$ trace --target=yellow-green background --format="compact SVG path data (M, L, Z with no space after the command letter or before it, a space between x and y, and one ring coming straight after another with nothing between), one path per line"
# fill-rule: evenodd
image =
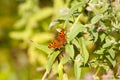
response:
M36 49L30 44L30 40L32 40L38 43L45 44L43 45L48 45L48 43L53 37L48 28L49 25L52 20L52 16L54 12L53 6L53 0L0 0L0 80L35 80L39 79L40 80L43 75L44 71L45 71L45 67L44 67L47 61L47 54L46 54L41 51ZM58 1L60 0L55 0Z

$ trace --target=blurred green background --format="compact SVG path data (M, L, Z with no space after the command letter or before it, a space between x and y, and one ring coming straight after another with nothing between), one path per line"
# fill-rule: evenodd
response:
M119 8L119 0L105 0L107 2L104 6L104 0L91 0L90 4L96 4L97 7L93 7L93 11L91 12L89 8L90 5L89 5L85 2L90 0L0 0L0 80L41 80L42 77L45 72L45 66L48 60L48 55L49 54L42 52L46 50L42 47L43 51L35 48L35 47L36 46L31 44L31 40L35 42L36 43L46 46L53 40L56 26L57 27L63 27L63 24L59 23L59 25L53 20L57 20L56 18L62 22L62 19L64 22L67 15L65 14L70 10L68 9L67 11L67 7L72 7L72 8L68 16L69 19L73 12L74 13L73 18L77 18L76 16L80 14L80 23L86 24L87 26L87 23L94 24L89 27L91 28L89 32L88 33L92 31L91 27L95 27L93 30L94 32L94 29L97 31L93 33L91 33L97 40L99 43L99 39L103 38L104 39L100 42L104 45L107 41L107 38L105 39L105 36L109 36L114 37L109 40L115 39L118 45L117 46L115 42L115 46L113 45L118 52L117 53L119 53L120 49L119 43L120 37L118 30L120 31L119 26L120 9ZM92 58L95 62L93 66L98 66L98 70L100 70L101 64L99 66L99 62L101 63L101 60L105 58L104 57L108 55L108 52L110 57L112 55L111 54L107 48L107 47L104 48L108 50L108 51L106 55L103 54L103 50L100 54L95 53L98 55L98 62L96 62L97 58L93 56L89 62L92 61ZM58 72L57 71L58 66L56 62L53 68L54 68L52 73L48 76L48 80L55 80ZM109 35L103 34L103 37L100 32L100 36L102 36L102 37L98 37L99 30L103 29L104 31L104 26L109 28L108 29L107 34L110 33ZM110 59L108 63L113 63L117 66L117 62L120 62L119 54L118 54L115 59L113 59L109 57ZM94 52L96 45L97 44L90 44L92 45L88 45L88 50L90 53ZM70 72L68 72L69 74L72 78L74 77L74 73L73 66L66 67L66 70L70 68L71 68ZM80 8L77 6L74 7L73 5L81 1L88 6L82 7L84 6L80 6ZM88 70L89 72L88 68L84 67L83 67L83 76ZM97 47L96 51L100 52L99 47L101 50L101 44L98 44ZM97 29L96 24L97 23L99 23L100 21L100 25L103 27ZM74 12L76 8L80 9L81 13ZM85 7L89 9L87 13L85 13L86 9L83 9L83 13L81 8L85 8ZM112 56L116 57L115 56L116 54L114 50ZM98 14L103 14L104 17L99 16ZM69 27L73 26L70 22ZM118 71L119 75L117 76L120 76L120 70ZM113 29L115 30L111 33L110 31L112 30ZM106 67L106 63L105 65L102 65L104 67ZM48 28L52 27L52 29L51 30ZM110 49L112 49L111 45L110 44ZM112 11L115 11L111 13L108 13ZM105 42L102 42L103 40L106 40ZM107 67L111 66L111 64L107 66ZM108 43L106 45L109 47ZM115 63L116 59L118 61ZM80 65L83 62L81 61ZM78 70L75 67L76 71ZM110 3L108 1L112 4L107 4ZM102 13L107 12L104 14ZM113 44L113 42L110 43ZM98 73L98 71L95 72ZM112 21L113 23L110 22ZM103 56L102 58L101 55ZM70 79L73 80L75 79Z
M41 44L48 45L48 43L53 37L51 33L49 31L48 27L52 18L53 12L53 0L0 0L0 80L35 80L39 79L40 80L43 75L45 68L44 67L47 61L47 54L43 53L42 51L38 50L33 46L30 44L30 40L32 40L36 42ZM55 0L58 1L60 0Z

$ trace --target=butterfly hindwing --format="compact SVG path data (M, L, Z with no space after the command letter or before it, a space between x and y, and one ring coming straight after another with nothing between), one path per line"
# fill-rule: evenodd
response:
M52 40L54 41L50 43L48 47L49 48L59 48L63 45L57 40Z

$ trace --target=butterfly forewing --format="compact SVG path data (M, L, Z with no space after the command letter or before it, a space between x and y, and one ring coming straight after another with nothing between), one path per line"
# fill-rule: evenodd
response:
M63 44L66 42L66 37L64 29L62 29L58 35L57 37L59 41Z

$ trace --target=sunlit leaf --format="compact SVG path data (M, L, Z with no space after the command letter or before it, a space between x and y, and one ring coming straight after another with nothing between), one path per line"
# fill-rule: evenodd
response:
M63 78L63 64L61 63L59 63L58 68L59 79L57 80L62 80Z
M106 42L105 45L104 43L102 47L105 48L110 47L111 46L111 42L109 41L110 42Z
M111 47L108 51L110 55L112 58L113 60L115 57L115 49L114 51Z
M80 80L81 70L80 66L76 61L74 64L75 76L76 80Z
M101 42L103 42L104 38L105 40L106 35L104 33L100 35Z
M52 49L51 51L47 46L40 44L38 44L32 41L30 41L32 45L41 50L48 54L52 53Z
M65 28L68 22L70 17L73 13L73 12L79 8L83 8L82 7L86 2L87 1L82 1L82 2L75 4L69 11L68 15L66 16L65 25L64 23L64 28Z
M101 49L94 52L97 54L104 54L105 49L101 48Z
M81 55L77 55L76 59L75 57L74 67L75 79L76 80L80 80L81 72L81 66L80 68L81 64L82 66Z
M106 55L106 57L113 66L114 68L116 64L116 61L112 59L111 59L110 55Z
M66 53L68 53L73 60L74 57L74 49L73 45L67 44L65 47Z
M56 58L60 52L61 51L54 51L50 56L46 66L46 70L49 72L50 71L53 64Z
M84 64L86 64L89 58L89 53L86 47L84 38L82 36L79 40L80 48L82 56L83 54L84 60Z
M102 13L106 11L106 10L110 8L108 8L109 4L108 5L107 0L104 0L103 3L104 3L101 9L99 9L99 12Z
M72 42L79 50L80 48L79 42L75 39L73 39Z
M63 64L67 63L70 59L70 57L69 56L65 56L61 58L61 63Z
M91 21L91 24L94 24L98 22L98 21L104 16L100 14L95 16L94 16Z
M78 24L74 26L74 29L73 27L67 35L68 39L68 42L74 39L79 33L83 31L84 27L82 24Z
M53 75L58 73L58 68L60 61L58 64L58 61L54 61L54 63L53 63L51 71L52 71L52 75L50 76L55 76Z
M93 32L94 40L94 42L96 42L98 38L98 32Z

